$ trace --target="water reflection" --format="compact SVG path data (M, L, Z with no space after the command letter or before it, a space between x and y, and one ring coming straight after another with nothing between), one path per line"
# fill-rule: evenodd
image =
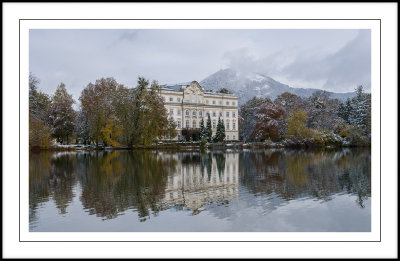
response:
M170 174L168 178L168 183L162 203L168 205L192 210L194 215L200 213L202 207L208 203L232 199L238 195L238 165L239 163L237 154L209 153L200 154L196 153L187 153L183 154L173 155L174 159L178 162L176 171Z
M357 194L358 198L357 203L360 207L364 207L363 201L371 196L370 185L371 172L370 165L370 150L343 149L339 151L312 151L290 150L271 150L260 152L249 152L240 154L241 182L245 186L254 193L262 193L269 194L273 192L278 194L286 200L289 200L304 196L309 196L326 201L332 200L331 196L336 193L346 191L344 192Z
M354 206L361 209L365 207L365 202L371 197L370 150L345 149L338 151L273 150L240 152L209 152L205 153L189 152L121 151L42 153L30 155L29 164L30 175L29 182L30 229L35 230L41 223L41 216L38 211L50 202L54 203L57 212L50 215L50 219L67 215L69 206L74 199L81 204L81 212L74 212L78 219L86 215L94 215L104 220L114 220L129 210L137 213L138 221L143 222L152 217L158 217L161 212L168 209L197 216L203 211L216 212L220 208L235 202L250 201L255 207L247 207L246 211L255 211L258 197L268 201L272 195L280 201L288 202L301 198L309 198L327 203L339 194L357 195Z

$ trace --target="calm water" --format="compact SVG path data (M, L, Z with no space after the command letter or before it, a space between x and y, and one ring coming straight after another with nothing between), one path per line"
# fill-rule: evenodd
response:
M234 152L165 152L145 151L59 152L55 153L45 152L30 155L29 205L30 213L30 231L170 231L279 231L371 231L371 150L345 149L337 151L274 150Z

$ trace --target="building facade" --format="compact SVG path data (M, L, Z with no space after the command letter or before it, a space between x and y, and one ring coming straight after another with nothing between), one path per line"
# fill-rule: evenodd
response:
M173 139L177 140L182 138L182 129L187 128L191 128L196 129L200 128L201 119L203 119L205 127L209 115L210 115L212 126L212 132L215 136L219 117L224 122L225 126L226 140L239 140L238 128L238 97L231 94L208 92L203 89L198 82L194 81L189 84L177 85L163 85L161 89L161 95L164 101L168 116L174 120L177 126L178 135Z

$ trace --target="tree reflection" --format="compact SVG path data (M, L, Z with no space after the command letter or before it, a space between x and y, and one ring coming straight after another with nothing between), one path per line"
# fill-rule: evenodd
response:
M168 174L175 169L176 160L170 157L162 157L150 151L139 152L130 152L119 154L115 152L108 153L104 152L105 155L93 154L92 160L88 161L87 172L82 178L82 193L81 200L83 205L88 212L107 219L114 218L120 213L129 208L136 209L140 218L144 220L150 216L150 210L155 214L163 208L158 202L160 197L164 192Z
M367 199L371 196L371 164L370 151L365 149L361 150L347 149L336 151L322 151L284 150L252 151L240 153L204 152L179 153L175 152L131 151L66 152L60 153L43 152L29 155L29 195L30 223L34 223L37 218L37 210L40 205L52 199L55 203L60 214L66 214L76 190L85 211L105 219L112 219L130 209L137 212L140 220L144 221L171 206L177 209L192 209L193 215L201 213L203 206L219 200L227 205L230 200L238 195L240 181L240 189L245 188L253 194L269 194L274 193L284 200L289 200L302 197L311 197L326 201L331 200L335 194L343 192L357 195L357 204L363 208Z
M50 190L49 184L51 164L51 153L47 152L40 153L30 153L29 162L29 208L30 212L29 217L30 223L36 220L36 211L39 205L49 200Z
M269 194L273 192L288 200L304 196L311 196L326 201L332 199L333 194L341 192L345 189L348 193L352 193L358 195L357 204L363 208L364 206L363 202L370 197L370 152L368 149L358 150L349 150L346 149L338 151L329 151L325 150L317 151L287 150L270 150L258 152L248 152L241 154L240 167L241 179L241 183L254 193L262 193Z

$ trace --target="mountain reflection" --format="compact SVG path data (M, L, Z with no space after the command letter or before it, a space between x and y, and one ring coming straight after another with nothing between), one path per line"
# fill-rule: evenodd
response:
M78 199L87 213L106 219L112 219L128 210L137 212L140 221L146 221L151 215L156 216L165 209L188 210L194 215L198 214L214 202L227 205L233 199L238 197L241 190L254 195L274 193L286 201L302 197L310 197L325 201L331 200L337 193L357 194L357 206L364 208L363 202L371 196L370 185L371 172L370 150L344 150L337 151L268 150L253 152L210 152L206 153L190 152L119 151L43 153L30 155L29 164L29 192L30 222L34 223L37 218L37 208L49 201L54 201L60 215L68 214L68 207L74 198Z

